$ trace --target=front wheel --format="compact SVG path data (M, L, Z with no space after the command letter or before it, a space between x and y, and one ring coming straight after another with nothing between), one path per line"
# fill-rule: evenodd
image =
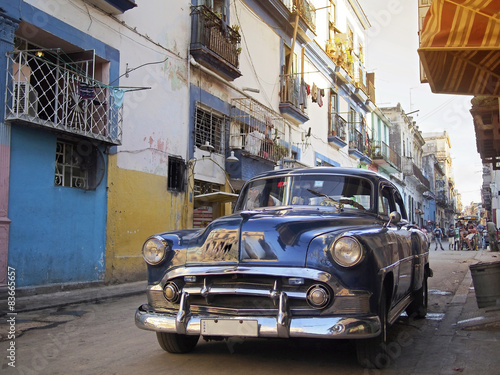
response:
M406 309L407 315L411 318L421 319L425 318L427 314L428 304L428 278L427 273L424 277L423 284L421 288L415 292L414 299Z
M380 301L379 316L381 324L381 332L379 336L373 338L357 340L356 348L358 363L365 368L376 369L374 368L381 369L388 367L390 365L391 359L386 350L387 346L387 330L388 326L387 319L387 308L388 310L386 294L385 290L382 290Z
M156 332L158 342L161 348L166 351L170 353L174 353L178 354L191 352L195 347L199 339L198 335L193 336L191 335L185 335L173 333Z

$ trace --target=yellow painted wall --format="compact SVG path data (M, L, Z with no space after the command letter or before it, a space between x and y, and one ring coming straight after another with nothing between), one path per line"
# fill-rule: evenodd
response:
M122 282L146 279L146 266L141 253L142 245L149 235L165 231L185 228L188 208L183 206L186 194L172 193L167 190L167 178L147 173L117 168L116 155L109 155L108 168L108 204L106 262L106 282Z

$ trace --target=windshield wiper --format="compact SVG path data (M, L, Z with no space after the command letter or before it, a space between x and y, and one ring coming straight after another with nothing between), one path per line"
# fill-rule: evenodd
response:
M336 208L338 212L343 212L342 203L327 195L321 192L308 188L307 189L308 191L313 194L317 196L325 197L326 198L334 203L334 207Z
M315 195L324 197L333 202L339 205L337 206L339 207L334 206L340 211L338 212L343 211L343 205L347 204L361 210L367 210L361 204L351 199L349 199L343 198L339 200L335 200L335 199L323 193L308 188L307 190L313 194Z

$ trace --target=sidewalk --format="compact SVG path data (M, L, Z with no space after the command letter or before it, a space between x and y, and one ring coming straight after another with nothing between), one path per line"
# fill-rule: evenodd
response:
M16 292L15 305L15 312L19 313L24 312L64 306L73 304L84 303L91 303L111 298L122 297L145 293L147 285L147 281L139 281L129 283L110 285L101 284L97 286L78 288L71 288L67 290L57 291L53 291L49 288L39 290L21 289ZM7 312L7 299L0 301L0 315L5 315ZM63 285L57 289L64 289Z
M460 319L457 323L457 327L467 331L482 330L500 330L500 306L497 299L497 305L489 307L479 308L476 299L476 291L474 287L470 269L454 296L452 303L462 303L464 305ZM488 250L480 250L475 252L474 258L477 262L471 264L479 263L500 262L500 252L491 252Z

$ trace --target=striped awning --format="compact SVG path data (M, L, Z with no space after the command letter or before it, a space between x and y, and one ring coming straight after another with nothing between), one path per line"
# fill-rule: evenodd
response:
M474 95L500 95L500 0L434 0L426 15L420 37L420 47L418 51L427 79L433 92L438 93Z

